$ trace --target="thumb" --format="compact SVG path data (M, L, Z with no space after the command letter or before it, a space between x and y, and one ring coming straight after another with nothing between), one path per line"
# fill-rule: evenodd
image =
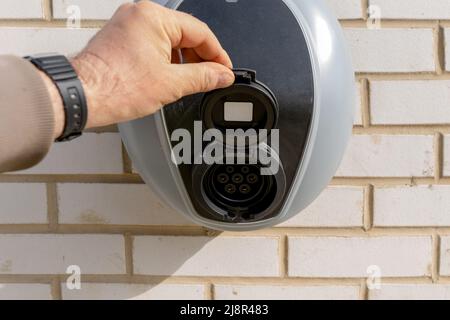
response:
M212 62L203 62L199 63L196 63L172 65L174 79L174 83L178 85L178 88L181 92L182 96L186 96L192 94L211 91L217 89L229 87L234 83L235 77L233 72L228 68L220 64Z

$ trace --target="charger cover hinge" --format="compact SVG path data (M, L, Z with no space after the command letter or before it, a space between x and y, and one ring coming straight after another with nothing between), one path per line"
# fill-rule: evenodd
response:
M235 73L235 79L236 77L235 83L242 83L251 84L252 82L256 82L256 71L248 69L233 69L234 75Z

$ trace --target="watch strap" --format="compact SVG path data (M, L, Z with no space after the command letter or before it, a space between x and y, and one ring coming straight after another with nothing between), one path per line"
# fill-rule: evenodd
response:
M62 55L42 55L38 56L30 56L24 57L42 71L47 74L57 87L63 102L65 114L65 125L62 135L55 141L60 142L69 141L81 136L87 122L88 114L87 103L82 84L72 65L66 57Z

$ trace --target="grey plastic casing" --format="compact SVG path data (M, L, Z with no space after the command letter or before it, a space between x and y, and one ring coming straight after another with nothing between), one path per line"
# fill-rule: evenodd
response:
M313 202L326 187L336 172L342 159L352 132L355 98L355 89L354 74L348 48L340 25L323 0L273 0L284 2L296 18L306 39L310 55L314 80L314 112L303 156L291 189L282 208L276 217L262 221L246 223L227 223L206 219L197 214L187 192L177 167L171 160L171 146L164 118L164 113L160 112L152 116L119 125L121 136L135 168L153 192L179 213L197 224L213 229L231 231L246 231L266 228L282 223L300 212ZM170 0L164 6L175 9L184 1L180 0Z

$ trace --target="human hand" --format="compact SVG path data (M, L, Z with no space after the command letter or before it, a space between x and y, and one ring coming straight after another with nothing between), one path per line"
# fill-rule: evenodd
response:
M142 1L135 4L126 4L121 6L110 20L75 58L71 61L81 80L87 97L89 112L87 128L98 127L140 118L155 113L163 106L176 101L184 96L230 86L234 81L231 60L207 25L188 14L168 9L149 1ZM62 132L62 125L57 125L56 136ZM177 50L181 50L184 64L180 64L180 57ZM56 113L56 119L64 118Z

